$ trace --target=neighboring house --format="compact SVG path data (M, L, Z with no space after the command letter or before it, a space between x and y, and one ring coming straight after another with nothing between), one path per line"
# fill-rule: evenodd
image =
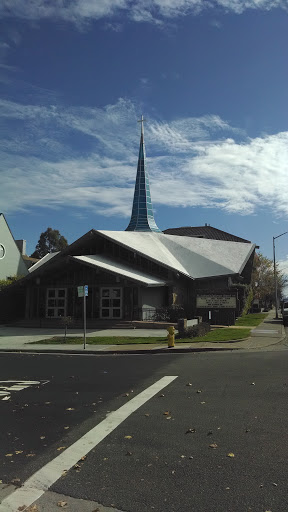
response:
M0 279L5 280L10 277L17 275L18 276L24 276L28 274L28 270L22 255L12 234L5 218L4 214L0 213Z

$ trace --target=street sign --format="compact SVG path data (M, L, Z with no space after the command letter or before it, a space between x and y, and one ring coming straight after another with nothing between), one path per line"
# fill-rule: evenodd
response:
M78 286L77 289L78 293L78 297L84 297L84 287L82 286Z
M88 285L85 285L84 287L84 291L86 298L88 295Z

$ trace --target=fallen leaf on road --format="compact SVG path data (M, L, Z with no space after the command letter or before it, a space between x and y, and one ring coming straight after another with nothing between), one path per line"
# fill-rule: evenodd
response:
M78 464L76 464L72 467L74 467L74 469L78 469L82 467Z
M35 455L35 453L30 453L25 456L27 457L34 457Z
M100 510L101 509L97 508L92 511L93 512L100 512Z
M62 476L66 476L68 471L69 470L63 470L62 475Z
M23 453L23 450L19 450L15 451L15 454L19 454Z
M215 443L213 443L209 445L210 448L215 449L219 446Z
M71 427L67 426L64 426L64 429L69 429Z
M192 386L192 383L189 382L185 385L188 386Z
M168 416L171 414L170 411L165 411L163 414L163 415Z
M207 402L203 401L201 402L199 403L201 404L205 404Z
M72 408L70 407L65 409L68 411L72 411L76 409L74 408Z
M132 436L130 435L128 435L123 437L126 439L132 439Z
M39 510L37 506L36 505L33 505L29 506L26 510L26 512L39 512Z
M132 452L128 451L126 453L127 456L131 456L132 454Z
M196 431L196 429L194 428L189 428L186 432L186 434L191 433L195 433Z
M274 483L271 484L276 487L278 486L278 484L274 482Z
M19 506L17 510L21 512L25 510L26 509L26 505L22 505L24 506Z
M129 395L129 393L125 393L121 396L126 397L130 396Z
M67 502L63 501L59 501L57 504L58 507L66 507L67 506Z
M57 448L57 451L60 451L66 449L66 447L65 446L61 446Z
M167 416L166 419L166 420L170 420L172 417L171 416Z
M164 397L165 395L164 394L160 394L159 397Z
M170 473L175 474L177 472L174 470Z
M87 456L88 455L85 455L81 457L80 460L82 461L86 460Z
M11 457L14 455L9 453L4 456L6 457Z
M234 458L235 456L235 454L231 452L230 451L227 455L227 457Z
M182 459L186 457L185 455L181 455L181 457Z
M46 405L48 405L52 403L48 401L49 402L45 402Z
M45 436L40 436L41 441L42 440L45 439Z
M151 415L148 413L146 413L145 416L148 417Z
M20 486L21 484L21 482L19 478L14 478L16 479L12 479L10 483L16 486Z
M199 389L195 392L197 393L201 393L203 391Z
M255 385L255 382L251 382L251 385Z
M10 400L11 397L9 396L4 396L6 397L2 398L2 401L6 401Z

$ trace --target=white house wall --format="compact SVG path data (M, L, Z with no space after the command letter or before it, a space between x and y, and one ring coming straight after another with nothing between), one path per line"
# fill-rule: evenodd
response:
M19 276L23 276L27 275L28 271L26 265L18 248L11 233L3 214L0 214L0 242L1 246L0 271L0 279L4 280L11 276L17 275ZM2 248L2 247L4 247L4 252Z

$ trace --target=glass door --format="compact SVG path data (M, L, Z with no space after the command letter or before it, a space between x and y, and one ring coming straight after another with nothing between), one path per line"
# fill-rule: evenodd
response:
M57 318L66 316L66 302L67 290L64 288L54 288L47 290L47 298L46 317L50 317Z
M103 319L118 319L122 318L122 289L113 287L107 287L101 288L100 305L100 317Z

